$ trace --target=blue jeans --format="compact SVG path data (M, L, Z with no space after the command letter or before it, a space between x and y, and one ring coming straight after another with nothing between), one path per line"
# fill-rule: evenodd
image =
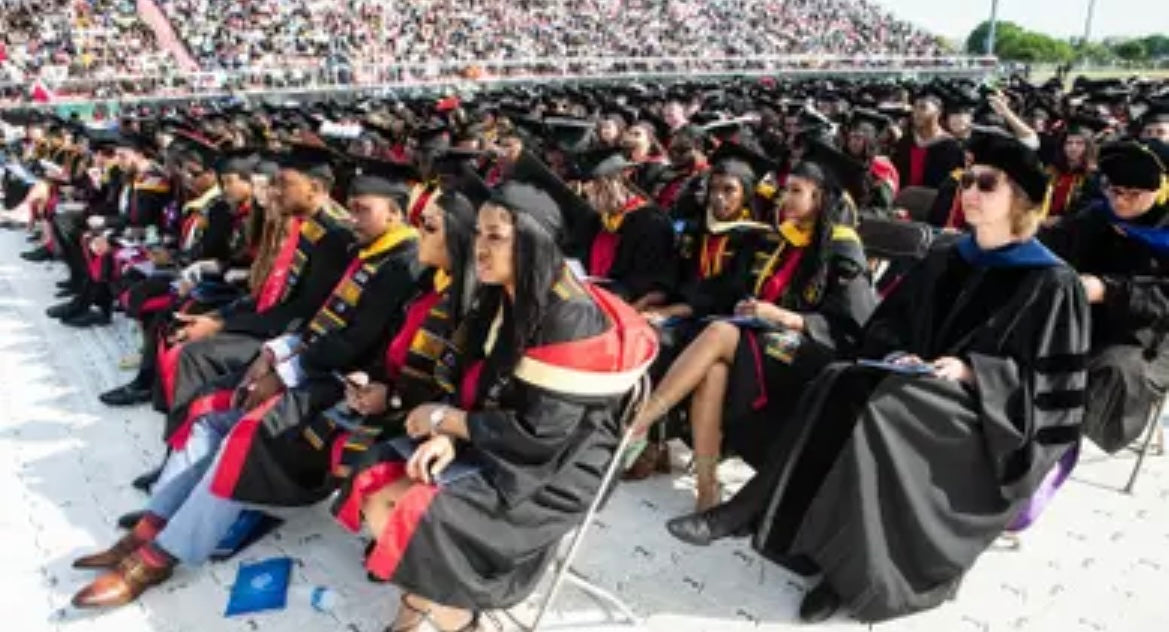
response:
M182 450L172 453L168 458L147 506L147 511L167 520L166 526L157 536L155 544L184 564L197 565L206 561L238 517L244 507L242 503L217 497L210 491L223 440L245 413L234 410L206 415L195 422L190 438Z

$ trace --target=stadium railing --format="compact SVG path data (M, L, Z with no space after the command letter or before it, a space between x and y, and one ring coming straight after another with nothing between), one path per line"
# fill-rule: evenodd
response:
M998 66L996 58L967 56L921 57L892 55L842 56L820 55L767 55L748 57L589 57L368 63L355 64L339 63L315 64L307 61L280 68L253 68L192 72L173 70L159 73L70 78L49 84L57 101L89 102L115 99L121 101L160 101L198 97L320 94L412 89L448 89L469 90L503 84L659 80L730 77L891 76L903 77L954 76L980 77L993 73ZM0 82L0 93L7 92L14 98L0 102L1 106L26 105L24 95L34 79L23 82Z

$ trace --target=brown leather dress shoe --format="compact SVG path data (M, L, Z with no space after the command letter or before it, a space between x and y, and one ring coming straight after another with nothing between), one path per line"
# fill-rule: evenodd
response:
M120 562L140 547L144 542L136 537L131 531L117 541L111 548L105 551L80 558L74 561L72 565L74 569L101 570L111 570L117 567Z
M164 582L171 577L174 567L172 563L162 567L148 566L137 554L130 554L121 561L115 569L103 575L76 594L72 600L73 606L80 609L109 608L127 604L135 600L148 589Z

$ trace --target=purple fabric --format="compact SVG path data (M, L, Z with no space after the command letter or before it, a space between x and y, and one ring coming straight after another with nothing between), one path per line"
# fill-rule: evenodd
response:
M1045 477L1024 508L1006 529L1009 532L1017 532L1025 530L1036 520L1053 498L1056 492L1068 478L1077 463L1080 450L1078 442L1069 448Z

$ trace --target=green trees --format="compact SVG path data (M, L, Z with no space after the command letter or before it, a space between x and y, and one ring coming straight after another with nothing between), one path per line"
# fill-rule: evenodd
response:
M1108 62L1118 60L1132 64L1145 64L1169 61L1169 36L1157 34L1141 38L1127 39L1113 39L1102 42L1089 42L1087 46L1081 48L1076 40L1063 40L1041 33L1028 30L1013 22L999 21L996 31L995 54L1001 59L1026 63L1061 64L1080 58L1088 58L1098 62ZM966 41L965 49L968 54L984 54L986 41L990 26L989 21L984 21L971 32Z

